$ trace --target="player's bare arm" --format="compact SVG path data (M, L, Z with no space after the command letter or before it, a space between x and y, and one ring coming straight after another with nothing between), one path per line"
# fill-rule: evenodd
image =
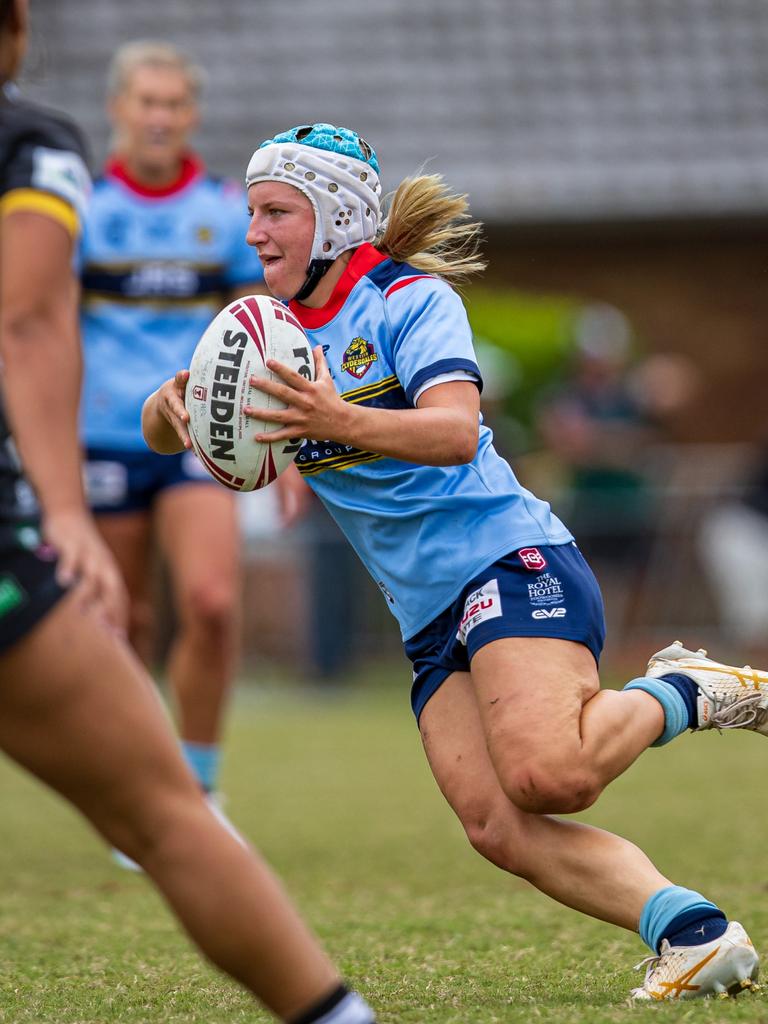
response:
M189 416L184 403L184 398L189 371L185 369L177 372L173 378L167 381L147 398L142 409L142 432L149 447L161 454L173 454L192 447L188 430Z
M250 407L243 410L249 417L275 423L279 428L273 432L257 433L254 439L260 442L299 437L308 438L325 438L400 460L436 466L461 464L471 461L477 449L479 414L479 391L473 383L461 381L443 383L423 392L416 409L404 410L379 409L344 402L335 389L321 345L314 348L316 379L311 381L276 361L268 360L267 367L280 377L282 383L259 378L251 378L251 386L286 403L287 408L278 410Z
M100 603L109 621L122 627L126 611L124 589L114 563L88 515L82 486L78 432L78 404L80 391L81 359L76 322L72 314L76 284L70 269L73 242L71 232L58 219L30 210L18 210L4 216L0 253L3 271L0 287L0 353L3 363L4 398L14 438L27 473L42 507L44 536L59 552L58 579L64 586L76 581L84 604Z

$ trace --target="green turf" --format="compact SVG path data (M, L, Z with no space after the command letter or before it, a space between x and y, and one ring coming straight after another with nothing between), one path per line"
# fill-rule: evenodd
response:
M639 978L630 968L647 953L637 937L567 911L482 861L469 848L428 773L403 691L379 686L323 697L294 689L241 687L232 717L223 778L231 817L260 845L347 976L379 1009L381 1024L476 1024L537 1021L565 1024L653 1019L768 1023L768 999L760 995L732 1001L637 1007L627 1004L627 991ZM53 1022L60 1024L163 1022L193 1024L267 1021L246 994L201 963L144 880L113 867L104 850L69 809L7 763L0 763L0 806L3 818L0 846L0 1023ZM623 834L643 845L666 874L711 896L747 925L757 945L768 948L768 878L764 866L768 829L762 780L768 749L759 736L710 734L684 738L662 750L650 752L603 796L586 818Z

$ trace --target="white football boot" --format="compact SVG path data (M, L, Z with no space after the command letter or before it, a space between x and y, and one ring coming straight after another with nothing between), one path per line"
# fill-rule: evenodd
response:
M705 649L694 652L685 649L679 640L653 655L648 664L646 675L653 678L678 672L691 678L698 688L696 731L713 728L721 729L744 728L768 736L768 672L756 670L748 666L736 667L717 662L707 657Z
M660 954L646 959L636 966L637 971L647 965L645 979L641 986L630 991L634 1000L674 1000L715 996L723 998L748 990L755 992L760 991L757 983L759 959L750 939L741 924L731 921L723 935L707 944L688 946L670 946L667 940L663 940Z

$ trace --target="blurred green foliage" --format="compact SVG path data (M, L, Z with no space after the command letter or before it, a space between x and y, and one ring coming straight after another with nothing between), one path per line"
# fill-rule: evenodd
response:
M467 288L465 296L468 315L478 349L478 355L487 390L492 389L507 416L512 417L519 426L521 438L526 438L531 428L535 407L539 396L561 378L569 365L576 321L583 304L576 299L567 296L530 294L511 290L492 290L482 287ZM488 364L484 366L484 353L488 358Z

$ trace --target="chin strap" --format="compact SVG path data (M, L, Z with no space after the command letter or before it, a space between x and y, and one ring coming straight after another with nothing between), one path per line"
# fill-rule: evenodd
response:
M298 301L302 301L312 293L321 279L327 272L334 261L333 259L311 259L308 269L307 277L304 283L297 293L293 296L293 300Z

